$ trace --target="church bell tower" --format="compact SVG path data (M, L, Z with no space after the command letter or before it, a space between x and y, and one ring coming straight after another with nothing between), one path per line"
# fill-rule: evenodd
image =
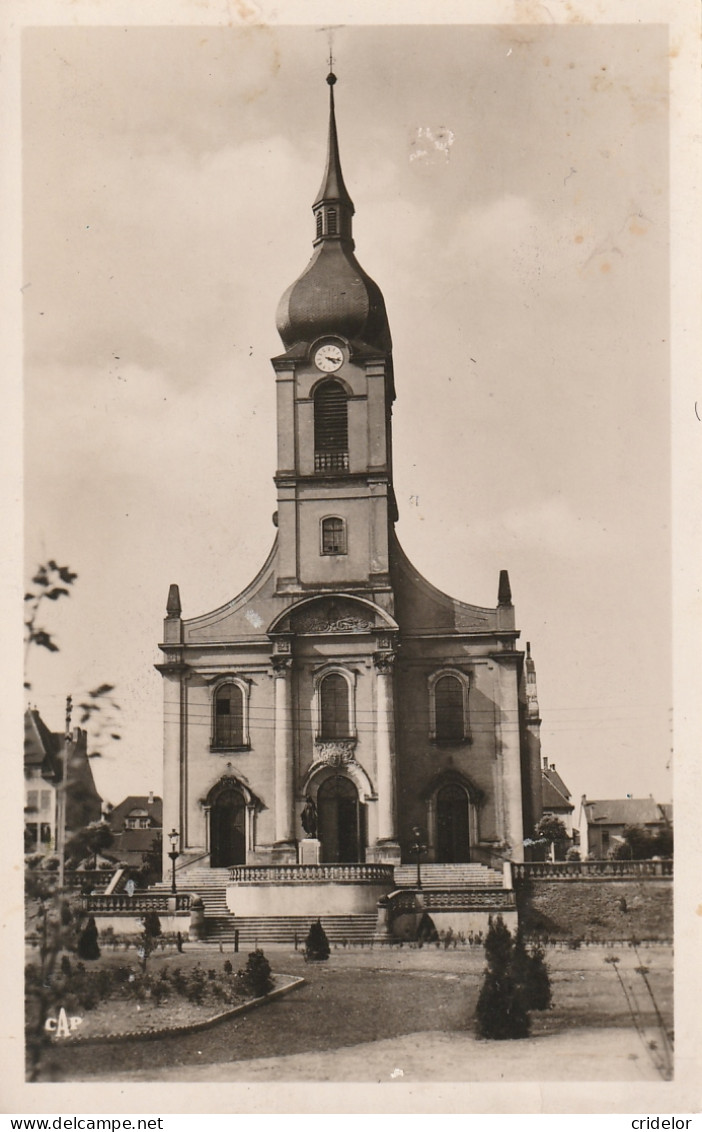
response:
M277 497L278 549L277 592L289 594L329 590L362 593L391 611L390 560L391 527L397 516L392 481L391 410L394 394L391 339L383 297L377 284L365 273L355 258L352 230L354 206L342 177L334 107L335 74L330 73L328 154L322 184L312 206L314 218L313 256L304 271L282 296L277 313L277 327L286 351L272 360L277 382Z

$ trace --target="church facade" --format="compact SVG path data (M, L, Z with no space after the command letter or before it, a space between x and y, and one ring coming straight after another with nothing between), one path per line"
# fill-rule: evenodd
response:
M414 569L398 543L392 461L392 408L395 392L390 330L382 293L355 259L352 227L354 208L341 172L334 108L334 77L331 73L328 154L322 184L313 206L313 253L309 264L280 300L276 321L284 350L271 360L277 393L276 539L265 565L246 589L217 610L184 620L178 586L170 586L159 665L164 687L164 828L180 834L181 865L265 867L358 864L397 865L415 860L500 866L507 859L521 861L541 808L540 725L533 660L520 649L507 571L496 572L496 606L469 605L437 590Z

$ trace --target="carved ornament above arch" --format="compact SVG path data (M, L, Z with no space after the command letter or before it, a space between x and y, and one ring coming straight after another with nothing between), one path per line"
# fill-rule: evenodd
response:
M386 635L397 631L398 627L392 618L382 609L369 600L345 594L332 594L305 599L288 610L273 622L268 631L270 636L288 633L299 635L318 635L359 634L381 631Z

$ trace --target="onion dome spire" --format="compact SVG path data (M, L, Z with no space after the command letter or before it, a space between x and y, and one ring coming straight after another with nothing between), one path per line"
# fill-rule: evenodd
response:
M329 86L329 118L327 160L321 185L312 207L315 220L314 253L307 267L281 298L276 317L277 328L287 350L305 348L322 335L339 335L354 343L354 348L363 348L390 354L391 340L383 296L378 286L363 270L355 258L352 231L353 203L344 182L340 162L334 99L335 74L330 70L326 80Z
M331 70L326 79L329 86L329 117L327 162L321 185L312 207L315 217L316 229L315 246L323 239L348 240L353 248L351 219L355 210L354 206L343 179L340 161L334 102L334 86L337 80L335 75Z

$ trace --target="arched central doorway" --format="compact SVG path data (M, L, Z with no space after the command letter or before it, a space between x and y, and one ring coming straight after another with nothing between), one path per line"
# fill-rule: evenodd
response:
M210 809L210 862L212 867L224 867L246 863L246 802L243 794L236 786L228 785L218 793Z
M454 783L445 785L438 790L436 798L437 846L437 861L443 863L461 863L470 861L469 810L468 796L464 788Z
M360 803L356 787L350 779L342 775L333 775L321 784L317 796L318 834L321 845L321 860L326 863L347 863L363 861L366 837L365 824L365 807Z

